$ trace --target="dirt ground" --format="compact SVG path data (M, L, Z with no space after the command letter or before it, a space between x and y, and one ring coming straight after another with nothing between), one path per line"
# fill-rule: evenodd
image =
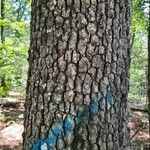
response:
M16 108L6 107L2 108L0 105L0 150L21 150L22 137L23 127L23 115L24 109L22 103L20 106ZM131 138L133 150L148 150L150 149L149 145L150 143L147 143L150 141L149 132L148 114L146 112L136 111L131 111L130 121L129 122L129 126L131 130Z

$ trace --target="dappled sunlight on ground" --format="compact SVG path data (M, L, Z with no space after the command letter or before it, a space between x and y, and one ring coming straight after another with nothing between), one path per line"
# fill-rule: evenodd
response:
M148 115L149 114L138 111L134 111L136 112L131 112L131 116L129 122L129 126L131 130L131 137L132 145L134 150L147 150L150 145L149 140L150 142L149 128Z
M22 142L22 136L23 128L23 124L21 123L19 124L15 123L5 128L0 131L0 148L7 149L5 148L16 149L16 148L19 149L18 147Z

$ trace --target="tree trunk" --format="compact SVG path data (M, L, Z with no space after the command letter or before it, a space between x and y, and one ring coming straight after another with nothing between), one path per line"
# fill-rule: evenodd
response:
M149 7L149 20L148 33L148 90L147 93L148 91L147 97L148 95L148 107L149 121L149 135L150 133L150 4Z
M5 2L5 0L1 0L0 3L0 19L5 19L5 11L4 13L5 10L5 6L4 8ZM0 27L0 40L1 44L4 44L5 42L4 28L4 27L2 24ZM1 85L0 86L3 87L7 87L6 78L4 74L1 78Z
M0 3L0 15L1 19L4 19L4 5L5 1L3 0L1 0ZM5 39L4 32L4 27L5 26L1 25L0 30L0 35L1 33L0 37L1 43L4 43Z
M29 53L29 67L27 87L27 97L25 107L25 112L23 149L26 150L56 150L99 150L125 150L130 149L129 132L127 125L128 119L127 98L128 88L130 53L130 40L129 36L130 16L130 0L102 0L63 0L52 0L32 0L31 43Z

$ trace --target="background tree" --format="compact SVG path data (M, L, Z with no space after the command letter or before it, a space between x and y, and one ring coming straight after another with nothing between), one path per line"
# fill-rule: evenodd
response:
M149 20L148 33L148 105L149 119L149 134L150 132L150 3L149 5Z
M4 30L4 26L2 25L1 24L0 30L0 34L1 44L4 44L5 40ZM1 12L0 13L1 19L4 19L4 15L5 17L4 12L4 4L5 2L6 1L2 0L0 2L0 10ZM1 87L3 87L3 89L7 89L7 87L5 75L4 74L1 78Z
M4 19L4 2L6 1L2 0L0 1L1 3L0 7L1 5L1 19ZM2 24L1 27L1 43L4 43L4 28Z
M108 149L130 149L129 135L127 127L127 115L128 117L127 102L129 65L130 59L129 31L130 21L130 1L100 1L102 0L92 1L88 0L84 1L75 0L65 1L54 1L32 0L32 7L31 30L31 42L29 54L29 65L26 107L24 127L24 136L23 149L27 150L32 149L36 150L55 149L90 149L94 150L101 149L103 150Z

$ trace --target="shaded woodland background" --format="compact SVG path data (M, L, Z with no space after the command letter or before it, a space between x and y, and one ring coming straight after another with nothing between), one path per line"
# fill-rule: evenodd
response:
M25 95L26 80L28 67L28 61L27 63L29 45L30 41L30 16L31 0L0 0L0 66L0 150L7 149L20 149L21 136L23 129L23 118ZM147 45L148 37L148 28L149 24L148 20L149 16L149 0L132 0L132 13L131 42L132 46L131 53L130 83L129 98L129 105L131 109L130 114L130 120L129 125L131 129L131 137L133 148L139 150L145 149L148 147L149 135L148 111L147 88L147 81L148 65L147 61L148 57L148 49Z

